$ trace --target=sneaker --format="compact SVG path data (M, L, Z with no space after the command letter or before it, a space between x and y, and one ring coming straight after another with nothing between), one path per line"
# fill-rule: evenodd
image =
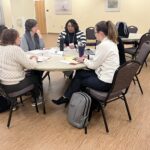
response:
M17 107L15 105L12 110L15 111L17 110Z
M37 105L41 105L42 103L42 98L41 95L38 99L37 97ZM36 106L35 102L32 102L32 106L35 107Z
M52 100L53 103L57 105L65 104L69 102L69 99L67 98L61 97L57 100Z

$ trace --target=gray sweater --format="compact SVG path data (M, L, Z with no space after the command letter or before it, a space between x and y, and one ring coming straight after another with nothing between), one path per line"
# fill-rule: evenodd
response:
M26 52L29 51L29 47L27 41L25 37L25 35L23 35L23 37L21 39L21 44L20 45L22 49ZM40 49L43 49L45 47L44 42L42 38L39 38ZM32 38L34 44L34 40L32 36Z

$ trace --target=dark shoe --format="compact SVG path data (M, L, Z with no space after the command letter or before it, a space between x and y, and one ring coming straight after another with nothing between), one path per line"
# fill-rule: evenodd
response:
M57 100L52 100L53 103L57 105L65 104L69 102L69 99L67 98L61 97Z

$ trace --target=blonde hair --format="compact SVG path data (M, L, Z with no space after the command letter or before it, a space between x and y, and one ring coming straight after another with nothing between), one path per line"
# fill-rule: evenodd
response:
M96 28L97 32L101 31L102 32L112 41L115 43L117 43L117 39L118 35L114 24L110 21L101 21L96 24Z

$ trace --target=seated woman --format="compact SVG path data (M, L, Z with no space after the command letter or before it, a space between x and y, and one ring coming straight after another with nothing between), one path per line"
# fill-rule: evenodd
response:
M71 97L74 92L77 92L86 87L89 87L99 91L109 91L111 87L114 74L116 70L119 66L119 57L117 45L117 34L114 26L111 21L102 21L98 23L97 23L95 27L95 32L97 40L101 41L101 42L98 46L97 44L95 55L93 59L92 60L88 60L88 59L84 57L78 58L78 61L85 64L90 70L80 70L76 72L76 74L67 90L66 91L64 95L57 100L52 100L55 104L59 105L64 103L68 103Z
M38 28L38 24L36 20L32 19L28 19L27 21L26 19L25 26L25 33L22 38L21 41L20 47L21 45L21 47L25 52L34 50L39 49L43 49L44 47L44 42L41 34L40 33L39 29ZM35 71L28 71L28 73L32 72L30 73L37 75L39 80L42 86L42 79L43 71L37 71L33 70Z
M86 45L86 37L84 33L79 30L79 28L78 23L73 19L69 19L71 20L68 20L65 26L65 30L61 32L58 38L58 42L57 40L58 46L60 43L60 39L63 38L64 40L65 47L66 46L68 46L72 49L76 48L75 47L78 43L79 42L80 42Z
M84 33L79 30L79 28L78 23L73 19L69 19L71 20L68 20L65 26L65 30L61 32L58 38L57 43L59 47L60 43L60 39L63 38L64 46L67 47L71 47L69 48L74 49L79 42L84 44L85 46L86 44L86 37ZM73 72L71 71L65 71L64 74L66 76L70 78L68 79L72 79Z
M44 43L41 33L40 35L40 30L39 32L37 21L33 19L28 19L27 21L26 19L25 26L25 33L22 38L21 41L21 45L20 43L21 48L25 51L29 51L39 49L43 49L44 47Z
M28 57L24 51L19 47L20 43L20 39L19 34L16 30L12 29L6 29L2 34L1 38L0 53L0 66L1 70L0 75L0 81L4 88L6 92L11 93L9 92L14 92L22 89L32 84L36 85L35 86L35 89L32 94L35 96L36 96L37 100L38 100L40 92L39 88L40 86L39 80L38 80L36 75L34 74L30 74L30 76L26 76L24 69L33 69L36 67L37 63L37 57L35 56L31 56L29 59Z

